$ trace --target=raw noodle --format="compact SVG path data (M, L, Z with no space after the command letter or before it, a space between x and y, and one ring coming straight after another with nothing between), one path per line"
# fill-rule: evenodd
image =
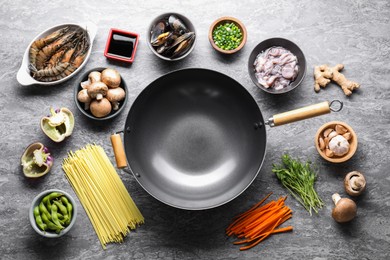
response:
M104 249L107 243L114 242L120 243L128 233L139 225L144 223L144 218L135 204L102 147L97 145L87 145L86 147L74 152L70 152L63 162L62 167L69 182L72 186L87 214Z

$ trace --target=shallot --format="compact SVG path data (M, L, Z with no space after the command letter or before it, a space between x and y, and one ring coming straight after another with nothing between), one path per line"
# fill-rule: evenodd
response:
M254 65L255 75L259 84L260 84L266 88L273 88L276 90L280 90L288 86L292 82L296 79L299 70L298 61L297 57L292 53L288 50L282 47L278 46L273 47L269 48L263 52L259 53L255 60Z

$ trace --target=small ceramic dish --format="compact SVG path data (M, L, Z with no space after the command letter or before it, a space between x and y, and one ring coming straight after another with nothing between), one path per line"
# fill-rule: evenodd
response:
M38 85L53 85L61 83L66 81L74 76L84 67L88 60L90 56L93 44L93 41L96 35L97 31L97 26L92 23L88 23L82 24L84 23L77 24L69 23L67 24L62 24L54 26L44 31L35 37L28 46L25 51L20 69L19 70L16 77L19 84L25 86L37 84ZM85 58L81 65L71 74L59 80L49 82L45 82L39 81L33 78L30 73L29 64L30 64L29 59L29 51L31 46L36 40L46 36L53 32L62 28L67 27L77 27L81 28L86 29L88 34L89 40L89 47Z
M57 238L62 236L69 232L73 226L76 220L78 210L77 207L75 200L66 192L58 189L51 189L42 192L35 197L32 202L29 211L29 217L30 223L33 229L40 235L44 237L51 238ZM49 193L56 192L63 194L68 200L72 205L72 215L70 223L62 230L58 234L53 231L49 230L44 231L40 229L37 225L34 214L34 208L39 205L42 200L45 196L51 194Z
M78 93L82 90L81 83L82 82L84 82L88 80L88 76L91 72L96 71L101 72L105 69L107 68L104 67L99 67L90 70L84 73L77 82L74 89L74 100L79 111L90 119L100 121L111 119L119 115L124 109L128 99L128 91L126 83L121 75L121 82L119 86L120 87L125 91L125 98L121 101L119 101L119 107L116 111L112 109L111 111L107 116L103 117L97 117L92 114L90 110L86 110L85 108L85 104L79 101L78 98Z
M117 29L110 29L105 49L104 56L110 59L130 63L132 63L134 60L138 44L139 36L138 34Z
M195 46L197 36L194 25L192 23L188 18L181 14L177 13L165 13L156 17L151 23L148 28L147 35L147 44L153 53L158 57L164 60L171 61L175 61L180 60L188 56L193 50ZM153 31L161 21L161 25L164 24L165 28L162 32L166 32L166 28L169 23L168 21L170 16L173 16L179 19L181 23L183 23L188 30L189 32L193 32L195 37L190 47L180 55L177 56L173 58L168 56L165 56L157 51L158 48L153 46L151 42Z
M341 163L346 161L350 159L355 153L356 152L358 143L357 136L353 129L349 125L344 122L338 121L331 121L321 126L318 130L316 134L314 139L316 148L321 157L330 162L335 163ZM327 156L325 152L327 144L330 140L325 140L324 133L326 131L330 132L332 131L327 129L331 129L335 130L336 129L336 125L340 125L346 129L348 134L349 133L350 133L348 143L349 141L349 149L347 153L345 155L341 156L337 156L335 155L331 157ZM320 144L320 138L323 138L324 142L324 145ZM323 147L325 145L325 149L321 149L321 146Z
M243 48L246 43L247 39L247 33L246 29L244 25L241 21L236 18L232 17L221 17L212 23L210 27L208 35L209 41L213 48L217 51L224 54L232 54L237 52ZM220 48L216 45L214 40L213 37L213 33L216 28L220 25L226 24L227 23L234 23L240 30L242 34L242 40L238 47L232 50L225 50Z
M286 39L280 38L271 38L266 40L265 40L258 44L252 51L249 57L248 64L248 70L250 77L255 85L265 92L273 94L280 94L288 92L296 88L300 85L304 78L306 73L306 60L304 55L301 49L294 43ZM266 88L258 82L255 73L254 63L258 55L263 52L269 48L278 46L282 47L288 50L296 56L298 60L297 64L299 69L298 74L295 79L295 80L291 82L288 86L283 88L284 89L277 90L273 88Z

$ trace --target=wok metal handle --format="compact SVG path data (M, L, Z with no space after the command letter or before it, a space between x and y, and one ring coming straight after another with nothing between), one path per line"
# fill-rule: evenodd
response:
M342 102L338 100L335 100L329 103L327 101L316 104L304 107L275 115L269 119L266 123L272 127L286 124L318 116L332 112L337 112L341 110L343 106ZM332 108L332 105L336 103L340 105L336 108Z
M121 169L127 167L127 162L123 144L122 139L119 133L118 133L111 135L111 137L110 137L114 153L114 155L116 160L117 168Z

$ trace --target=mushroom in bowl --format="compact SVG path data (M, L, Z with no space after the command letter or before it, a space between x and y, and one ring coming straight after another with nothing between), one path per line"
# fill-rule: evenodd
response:
M74 91L76 105L81 112L88 117L95 120L105 120L113 118L123 111L128 98L127 91L127 87L125 82L117 70L110 68L104 68L100 67L87 71L81 78L79 84L75 86L75 93Z

